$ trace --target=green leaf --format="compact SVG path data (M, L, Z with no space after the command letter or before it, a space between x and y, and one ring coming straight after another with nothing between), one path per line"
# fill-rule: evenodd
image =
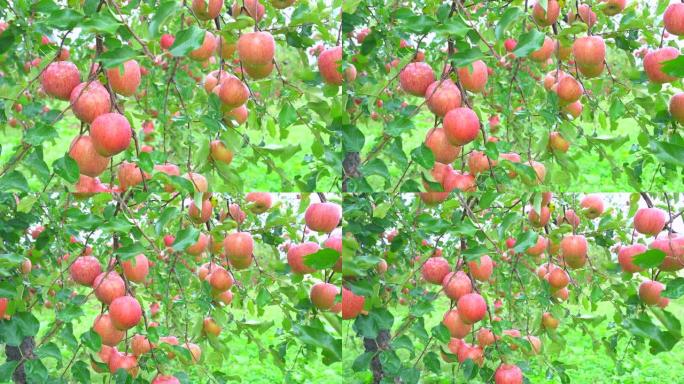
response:
M684 146L672 143L665 142L661 141L653 140L650 143L650 149L654 154L660 161L682 167L684 167Z
M85 32L94 33L114 35L118 28L123 25L110 13L106 12L98 12L88 19L84 21L81 25Z
M76 161L67 154L60 158L54 161L52 165L54 172L65 180L69 183L76 183L79 179L80 172Z
M177 57L185 56L193 50L198 48L203 44L206 32L194 24L187 29L181 31L176 34L174 42L168 51L174 56Z
M3 337L6 344L13 346L19 346L25 337L36 336L38 333L40 326L38 319L32 314L28 312L18 312L13 315L9 321L0 321L0 333Z
M485 56L479 48L475 47L473 48L461 50L453 55L452 60L454 66L460 68L468 66L474 62L478 60L483 59Z
M666 283L666 290L662 291L661 296L673 299L677 299L683 295L684 295L684 278L678 277Z
M119 256L122 261L126 261L131 259L140 254L145 253L145 248L139 243L134 243L129 245L120 247L114 252Z
M516 243L513 249L516 253L522 252L535 245L538 239L538 233L534 231L527 231L520 234L516 239Z
M123 46L118 48L107 51L103 53L99 57L103 64L105 68L111 68L119 66L132 59L134 59L139 56L138 52L129 46Z
M177 10L178 2L174 1L166 1L161 3L155 7L156 12L152 18L148 27L148 31L151 37L155 37L159 36L159 29L170 16Z
M661 330L646 317L643 317L639 319L629 319L625 321L625 328L631 333L636 336L646 338L651 340L651 352L656 353L671 350L679 339L669 332L665 332Z
M25 142L34 146L39 146L45 141L59 137L57 131L54 127L44 123L40 122L36 122L35 126L27 130L24 137Z
M286 128L293 124L298 118L297 113L293 106L289 103L284 103L286 104L282 107L278 116L278 121L281 128Z
M331 268L335 265L339 258L339 254L336 250L328 248L323 248L316 252L308 255L304 256L304 263L305 265L318 270L323 269L327 269Z
M6 361L4 364L0 365L0 377L4 379L5 378L10 378L14 372L16 368L19 363L19 361Z
M12 191L27 192L29 191L29 187L26 179L22 173L16 170L4 175L0 180L0 191Z
M95 332L95 331L91 329L81 335L80 339L83 344L91 350L94 351L99 352L101 348L101 339L100 335Z
M165 230L167 225L172 219L177 217L180 213L179 208L169 206L164 209L155 224L155 231L157 235L161 235Z
M293 329L293 330L302 343L316 347L318 347L322 349L325 356L332 361L341 361L342 357L342 343L340 339L336 339L331 336L330 333L323 329L305 325L301 326L296 324Z
M418 164L422 167L426 169L430 169L433 167L435 160L433 152L423 143L411 151L411 158Z
M372 352L365 352L357 357L352 364L352 370L355 372L359 372L364 371L368 369L370 365L370 361L371 361L375 354Z
M521 9L517 7L506 7L504 12L495 29L495 35L497 40L501 40L503 38L505 30L507 29L509 25L515 21L522 13Z
M41 359L48 357L54 358L56 361L60 362L62 359L61 353L59 348L56 344L51 342L51 343L46 344L39 348L36 353Z
M348 153L349 152L360 152L365 144L365 137L363 133L357 126L353 125L346 125L342 127L342 136L343 150Z
M538 31L535 27L529 31L522 34L519 38L515 49L512 53L519 58L527 57L531 53L541 48L544 42L545 36L542 32Z
M658 249L651 249L643 253L635 256L632 261L636 265L642 268L654 268L658 266L662 263L666 256L664 252Z
M84 361L78 360L73 365L71 368L71 373L74 379L76 379L79 383L84 384L91 383L90 368Z
M672 76L679 77L684 77L684 55L680 54L677 58L667 61L663 62L662 67L662 71Z
M193 227L189 227L180 230L176 235L175 240L172 246L172 250L179 251L184 250L197 242L199 237L200 231Z

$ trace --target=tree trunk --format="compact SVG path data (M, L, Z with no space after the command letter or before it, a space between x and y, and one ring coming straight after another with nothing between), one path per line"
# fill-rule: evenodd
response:
M390 335L389 330L380 330L376 339L372 339L368 338L364 338L364 343L365 351L375 353L375 355L371 361L371 369L373 376L373 383L376 384L380 383L384 375L381 362L380 361L379 353L376 352L389 349Z
M30 359L34 358L33 350L35 346L35 342L34 337L25 337L19 347L6 345L5 350L7 361L21 361L24 355L26 359ZM21 362L16 368L13 374L13 379L15 383L22 384L27 384L25 369L24 371L24 362Z

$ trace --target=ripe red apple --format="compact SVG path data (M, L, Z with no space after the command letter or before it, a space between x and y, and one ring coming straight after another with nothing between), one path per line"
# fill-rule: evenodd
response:
M421 271L422 277L427 281L433 284L442 284L445 277L449 273L450 267L448 261L442 257L430 257L423 265Z
M461 339L467 336L470 332L473 326L464 322L461 318L457 309L453 309L446 312L442 321L444 325L449 331L451 336L457 338Z
M484 363L484 355L483 351L481 347L477 345L471 345L464 342L458 350L457 354L457 358L460 363L464 363L465 361L469 359L479 366L482 366Z
M600 36L587 36L576 39L572 47L574 57L577 64L581 66L588 65L598 65L604 63L606 52L605 44L603 40Z
M225 145L221 140L213 140L210 144L210 154L211 158L215 161L222 162L226 164L230 164L233 158L233 154Z
M626 5L626 0L601 0L601 2L604 2L608 4L603 8L604 15L613 16L622 12L624 9Z
M136 334L131 339L131 348L135 356L138 357L150 351L153 347L149 340L144 335Z
M560 8L559 3L555 0L548 0L546 9L543 8L540 2L536 2L533 8L532 16L539 25L544 26L548 26L554 24L557 20L559 16L560 12Z
M247 121L249 115L249 111L246 105L247 104L239 106L239 107L224 111L223 117L224 121L228 126L235 127L239 126L243 124Z
M597 195L587 195L581 200L580 204L584 211L586 217L590 219L594 219L602 215L604 211L604 204L601 196Z
M203 21L215 19L220 13L223 6L224 2L223 0L193 0L191 4L191 8L193 12L198 19Z
M323 202L319 203L312 203L307 209L305 213L305 220L307 227L314 231L322 233L329 233L337 227L342 217L342 209L340 205L328 202Z
M113 351L110 357L109 361L109 365L110 373L116 373L120 369L127 371L132 377L136 377L139 369L136 357L131 354L121 353L117 351Z
M261 20L264 15L265 11L265 7L257 0L244 0L240 1L236 1L231 8L233 17L236 18L244 11L249 16L257 21Z
M217 324L213 318L209 317L205 317L203 321L203 330L206 334L210 335L217 336L219 335L221 331L221 327Z
M563 107L563 111L569 114L574 119L578 118L582 113L583 109L583 104L579 101L575 101L577 102L571 103ZM569 147L569 142L568 145Z
M100 263L94 256L82 256L77 258L69 268L69 272L72 280L81 285L88 286L92 286L95 279L102 272Z
M639 296L642 301L647 305L656 305L660 302L661 298L661 292L665 289L665 285L657 281L653 281L649 280L642 283L639 287Z
M518 366L510 364L506 364L502 363L497 369L494 376L495 384L523 384L523 377L522 370Z
M109 157L117 154L125 150L130 144L132 135L132 131L129 122L123 115L116 113L106 113L95 118L91 125L90 134L94 148L102 156Z
M187 248L186 251L188 254L195 256L199 255L206 250L209 244L209 236L203 233L200 233L197 242Z
M138 301L134 298L130 296L121 296L112 301L109 307L109 312L112 323L119 330L127 330L138 324L142 316L142 310Z
M173 44L175 40L174 36L170 34L163 34L160 39L160 45L163 50L168 50Z
M531 60L538 62L545 62L551 57L553 53L555 48L555 44L552 38L546 37L542 46L536 51L532 52L529 56Z
M195 223L206 223L211 218L212 210L212 205L210 200L202 200L202 206L201 210L197 208L193 200L188 207L188 214L191 220Z
M550 211L548 206L542 206L540 215L534 208L530 208L528 215L528 218L531 224L536 227L543 227L547 225L550 219Z
M544 312L542 316L542 326L547 329L555 330L558 326L559 324L559 320L555 318L554 318L552 314L548 312Z
M665 29L670 33L674 35L680 36L684 35L684 3L671 3L667 8L663 15L663 20Z
M250 203L249 208L252 212L258 214L263 213L270 209L272 205L272 198L270 194L266 192L252 192L245 195L245 200Z
M569 209L565 211L564 216L561 212L557 218L557 221L559 225L565 223L570 224L573 228L577 228L578 227L580 223L580 219L574 211L574 210Z
M639 272L643 269L633 263L633 258L637 255L641 254L647 251L647 247L644 245L639 243L628 246L622 246L618 253L618 261L623 271L630 273L635 273Z
M144 282L149 272L149 261L144 254L139 254L135 256L134 261L129 260L122 262L122 266L125 277L130 281L140 283Z
M356 318L363 310L365 302L365 297L361 295L357 295L350 290L342 286L342 296L341 307L342 317L344 320L348 320Z
M561 105L565 105L570 104L579 100L583 93L583 89L580 83L573 77L569 75L566 75L561 78L555 86L554 86L560 100Z
M320 248L317 243L310 242L306 242L301 244L292 245L287 252L287 260L293 274L309 274L315 272L316 270L304 264L304 257L317 252Z
M566 287L569 283L569 278L568 274L564 270L560 268L556 268L548 274L548 281L552 289L558 290Z
M94 332L96 332L100 337L103 345L115 347L125 336L125 332L117 329L113 324L110 314L104 313L96 317L92 327Z
M336 296L339 294L339 289L336 285L328 283L323 282L319 282L312 286L310 293L310 299L313 305L317 308L321 310L329 310L334 304Z
M90 123L98 116L109 112L111 108L110 96L106 88L97 81L89 82L83 82L75 86L72 91L69 98L74 115L80 120L86 123Z
M96 177L106 170L109 164L110 158L102 156L96 151L92 138L89 136L78 136L72 141L69 152L69 156L75 160L78 165L80 173L91 177Z
M450 272L443 278L442 285L446 296L453 300L457 300L464 295L472 292L472 284L470 279L462 270L457 272Z
M479 260L468 261L468 267L472 277L479 281L488 281L492 275L494 266L492 259L488 255L484 255L479 258Z
M538 237L537 241L535 245L527 249L526 252L529 255L534 256L538 256L540 255L546 250L547 246L547 239L542 236L538 236Z
M476 337L478 345L479 345L483 348L487 346L492 345L495 343L496 338L494 334L490 329L486 328L483 327L478 330Z
M570 145L569 141L562 137L559 132L550 132L548 144L552 150L557 151L564 153L568 151Z
M461 106L461 93L457 86L449 79L433 81L426 89L425 94L426 103L429 109L438 116L442 117L449 111Z
M202 45L198 48L190 52L188 55L189 58L196 61L203 61L209 59L215 51L218 42L216 37L210 32L206 31L204 39Z
M151 177L142 171L137 164L124 161L118 166L117 176L119 183L120 188L124 191L131 187L133 187L143 182L143 178L147 180Z
M324 243L324 247L336 250L340 256L336 264L333 268L335 272L342 272L342 239L340 235L334 235L326 239Z
M175 376L167 375L163 375L159 374L152 380L151 384L180 384L180 381Z
M228 290L233 286L234 282L233 278L227 270L218 266L213 268L206 278L211 286L215 292L224 292Z
M427 88L435 81L435 75L433 70L430 65L424 62L413 62L405 66L399 74L400 88L410 94L416 96L425 96Z
M478 117L472 109L466 107L462 107L451 110L444 116L443 127L447 138L452 145L464 145L474 140L478 135L480 127L480 122Z
M683 125L684 125L684 91L673 96L670 100L669 107L669 111L673 119Z
M248 88L241 80L236 77L228 74L225 79L221 78L221 83L218 90L218 95L224 107L232 109L244 104L248 99L250 94Z
M125 287L124 280L114 271L106 271L99 274L93 281L93 286L96 297L102 302L109 305L114 299L125 295Z
M208 183L206 179L203 175L197 173L189 172L182 176L190 181L191 181L194 187L196 192L200 192L204 193L208 192Z
M476 181L474 176L470 174L466 173L462 173L459 171L452 171L445 175L443 181L443 186L444 190L448 193L454 190L459 190L465 192L472 192L476 191L477 187Z
M576 269L584 266L587 260L587 239L582 235L568 235L561 240L560 245L561 252L563 259L570 268Z
M253 254L253 240L250 234L246 232L238 232L229 234L224 240L223 245L226 255L235 269L244 269L251 265Z
M517 42L515 39L509 38L504 41L504 46L507 52L512 52L515 48L517 46Z
M467 324L472 324L481 320L484 318L487 312L487 306L485 301L481 295L477 293L469 293L462 296L457 303L457 307L460 318Z
M436 162L446 164L452 163L460 154L461 147L450 144L443 129L439 126L428 131L426 137L425 144L433 153Z
M325 50L319 55L317 63L320 74L325 83L338 86L343 84L344 79L343 74L341 70L342 66L342 46L336 46Z
M45 69L40 76L41 85L46 94L57 98L61 100L69 100L71 93L75 87L81 83L80 78L80 73L76 65L68 61L56 61L49 64Z
M118 66L106 70L107 76L108 79L113 91L122 96L132 96L137 90L141 82L141 73L140 66L136 60L128 60L123 65L123 72Z
M665 226L666 220L666 212L658 208L640 208L636 213L634 217L634 227L637 232L647 235L656 235L662 231Z
M662 71L662 62L673 60L679 56L679 50L673 47L665 47L648 52L643 59L644 70L649 80L654 83L660 84L672 82L677 80L677 77L669 75Z
M488 69L486 64L481 60L477 60L470 65L463 67L457 69L458 77L464 89L480 94L484 89L488 80Z
M272 63L275 53L275 42L272 35L267 32L252 32L242 34L237 41L237 48L238 56L243 64L246 66L264 66ZM341 55L339 59L341 61Z

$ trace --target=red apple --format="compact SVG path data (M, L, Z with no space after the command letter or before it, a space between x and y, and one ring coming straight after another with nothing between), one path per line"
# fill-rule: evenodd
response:
M151 384L180 384L180 381L175 376L167 375L163 375L159 374L152 380Z
M317 308L321 310L328 310L334 305L335 299L339 293L339 289L336 285L328 283L320 282L314 285L313 285L310 291L310 299L313 305Z
M76 259L69 268L69 272L72 280L81 285L88 286L92 286L95 279L102 272L100 263L94 256L81 256Z
M658 208L640 208L636 213L634 217L634 227L637 232L647 235L656 235L664 229L666 221L666 212Z
M139 369L137 359L134 355L130 354L122 353L115 351L111 355L109 361L109 365L110 373L115 374L117 370L122 369L128 372L131 376L136 377Z
M461 107L449 111L444 117L443 126L448 141L453 145L464 145L474 140L478 135L480 127L480 122L478 117L472 109L465 107Z
M598 195L587 195L581 200L580 204L583 209L586 216L590 219L594 219L602 215L604 211L604 204L602 198Z
M140 283L144 282L149 272L149 261L144 254L139 254L135 256L134 261L129 260L122 262L122 266L125 277L130 281Z
M69 152L69 156L75 160L79 168L80 173L92 177L96 177L106 170L109 164L110 158L100 155L95 148L92 138L89 136L78 136L72 141Z
M446 312L442 321L444 325L449 331L451 336L457 338L461 339L467 336L471 332L472 325L465 323L461 318L457 309L453 309Z
M679 50L673 47L665 47L648 52L643 59L644 70L649 80L654 83L660 84L672 82L677 80L677 77L669 75L662 71L662 62L673 60L679 56Z
M160 45L163 50L168 50L173 44L175 40L174 36L169 34L165 34L161 36L160 41Z
M461 93L457 86L449 79L435 81L430 84L425 91L425 97L428 108L435 114L442 117L449 111L461 106Z
M433 284L441 284L446 276L449 272L450 268L448 261L442 257L430 257L423 265L421 271L422 277L427 281Z
M123 115L116 113L106 113L95 118L91 125L90 134L94 148L102 156L109 157L117 154L125 150L130 145L132 134L131 128L129 122Z
M109 307L109 312L112 323L119 330L127 330L138 324L142 316L142 310L138 301L134 298L130 296L121 296L112 301Z
M462 147L453 145L447 140L444 130L439 126L428 131L426 137L425 144L433 153L436 162L446 164L453 163L459 155Z
M191 7L194 14L198 19L203 21L215 19L220 13L223 6L224 2L223 0L192 0Z
M338 86L343 84L344 79L343 74L341 70L342 66L342 46L336 46L325 50L319 55L317 63L320 74L326 84Z
M443 278L442 285L445 293L451 300L457 300L464 295L472 292L472 284L470 279L462 270L457 272L450 272Z
M329 233L337 227L340 222L342 215L342 209L340 205L328 202L322 202L320 203L312 203L307 209L305 213L305 220L307 227L314 231L322 233Z
M198 48L190 52L188 55L189 58L196 61L203 61L209 59L215 51L217 44L217 39L210 31L206 31L204 39L202 45Z
M109 305L114 299L125 295L125 287L124 280L114 271L107 271L99 274L93 281L93 286L96 297L102 302Z
M665 289L665 285L657 281L653 281L649 280L642 283L639 287L639 296L642 301L647 305L656 305L660 303L661 297L661 292Z
M623 271L630 273L635 273L639 272L643 269L632 262L634 257L647 251L647 247L642 244L633 244L633 245L621 247L618 253L618 261Z
M342 290L342 296L341 307L342 317L344 320L348 320L356 318L362 311L365 303L365 297L361 295L357 295L347 288L343 287Z
M141 73L140 66L136 60L128 60L123 65L123 72L118 66L106 70L107 76L108 79L113 91L123 96L131 96L135 94L141 82Z
M243 64L247 66L264 66L272 63L275 53L275 42L272 35L267 32L249 32L241 35L237 42L237 48L238 56Z
M250 203L249 207L252 212L257 214L265 212L271 208L272 204L272 198L270 194L265 192L252 192L245 195L245 200Z
M561 240L560 245L561 252L563 259L570 268L576 269L584 266L587 260L587 243L586 238L582 235L568 235Z
M479 281L488 281L492 275L494 266L492 259L488 255L484 255L479 258L479 260L468 261L468 267L473 278Z
M671 3L667 8L663 15L663 20L665 29L670 33L674 35L680 36L684 35L684 3Z
M435 80L434 70L427 63L421 62L413 62L415 63L410 63L403 68L399 75L399 78L401 89L410 94L416 96L425 96L428 88Z
M624 9L626 5L626 0L601 0L601 2L604 2L608 4L603 8L604 15L613 16L622 12Z
M464 88L472 92L481 93L484 89L488 80L488 72L487 65L481 60L477 60L471 64L457 69L458 77L463 87Z
M231 8L233 18L237 18L243 11L249 16L257 21L261 20L264 15L265 11L265 7L257 0L241 0L234 2Z
M532 16L539 25L544 26L548 26L554 24L557 20L559 16L560 12L560 7L558 1L554 0L548 0L546 9L539 3L541 2L536 2L533 8Z
M495 384L523 384L523 375L521 370L518 366L510 364L506 364L502 363L497 369L494 376Z
M149 180L150 176L142 171L137 164L124 161L118 166L117 176L119 183L120 188L124 191L131 187L133 187L143 182L143 179Z
M113 324L112 320L109 314L105 313L96 317L92 327L94 332L96 332L100 337L103 345L111 346L115 346L125 337L125 332L117 329Z
M287 260L293 274L309 274L315 272L316 270L304 264L304 257L317 252L320 248L318 244L311 242L307 242L291 246L287 252Z
M684 125L684 91L673 96L670 100L669 107L669 111L673 119L683 125Z
M71 93L75 87L81 83L80 78L80 73L76 65L68 61L56 61L49 64L41 74L40 79L41 85L46 94L57 98L61 100L69 100Z
M545 62L551 57L553 53L555 48L555 44L552 38L546 37L542 46L536 51L532 52L529 56L531 60L538 62Z
M72 91L69 98L74 115L80 120L86 123L90 123L98 116L109 112L111 109L110 95L105 87L97 81L93 81L89 83L83 82L75 86Z
M186 251L188 254L195 256L199 255L207 249L209 242L209 236L203 233L200 233L197 242L187 248Z
M477 293L468 293L459 298L457 304L457 309L460 317L466 324L472 324L481 320L484 318L487 312L487 306L485 301L481 295Z
M236 77L228 74L224 80L222 77L218 92L218 95L224 107L232 109L243 105L248 99L250 94L248 88L241 80Z

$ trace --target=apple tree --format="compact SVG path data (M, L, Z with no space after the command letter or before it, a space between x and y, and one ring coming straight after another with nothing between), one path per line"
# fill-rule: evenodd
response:
M684 165L684 147L680 131L684 120L682 85L684 56L680 55L684 6L678 0L486 1L350 1L343 5L343 26L346 61L355 65L359 77L346 88L347 118L343 129L344 164L344 188L349 191L469 191L543 184L550 190L564 189L583 190L587 184L597 191L649 190L660 187L681 188L681 170Z
M536 193L455 193L438 205L415 194L349 194L344 201L343 276L342 315L344 321L344 369L357 382L433 382L445 383L462 382L508 384L528 382L602 382L607 376L622 382L661 382L682 375L681 369L668 363L680 357L681 324L684 257L683 214L684 204L678 194L613 194L591 195ZM664 361L660 368L649 369L638 361Z
M341 375L340 273L341 261L340 196L320 194L198 194L194 197L176 192L160 195L141 192L136 194L101 193L89 199L65 193L18 195L3 194L0 215L0 341L6 357L0 365L0 380L21 383L80 383L103 382L130 383L321 382Z

